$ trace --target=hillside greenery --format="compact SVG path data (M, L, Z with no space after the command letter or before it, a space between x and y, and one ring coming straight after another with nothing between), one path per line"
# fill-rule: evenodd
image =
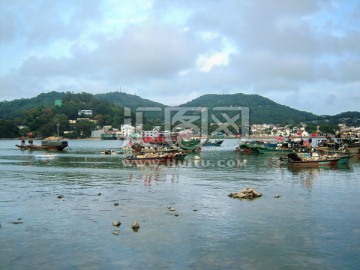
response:
M182 105L180 106L191 107L207 107L211 109L218 107L245 107L249 108L249 119L251 124L268 124L268 123L284 125L290 125L297 124L301 122L307 122L317 120L319 117L311 113L296 110L286 106L278 104L271 100L258 95L247 95L239 93L235 94L220 95L212 94L204 95L196 99Z
M34 98L0 102L0 138L13 138L26 135L31 131L34 137L45 137L57 134L57 124L59 124L60 136L64 135L64 131L70 131L67 137L79 138L90 136L92 130L99 126L110 125L115 128L119 128L124 122L124 107L130 108L131 123L136 123L136 113L143 113L144 129L148 130L157 125L164 126L164 111L165 105L136 96L120 92L93 95L88 93L56 92L50 92L41 94ZM180 106L193 108L208 107L209 132L220 129L217 121L225 123L222 112L219 108L225 109L229 120L237 115L241 108L248 107L250 124L264 124L297 125L301 123L306 123L309 132L316 130L319 125L322 131L330 132L337 129L340 122L349 125L360 125L360 112L346 112L333 116L324 115L320 116L307 112L299 111L276 103L271 100L258 95L238 94L224 95L208 94L200 97ZM88 118L83 115L78 115L78 110L92 110L92 116ZM159 112L147 112L145 108L160 108ZM55 100L62 100L61 106L55 106ZM191 111L186 115L192 116L199 112ZM83 119L70 124L69 120L75 120L79 118ZM242 131L236 130L230 130L235 134ZM193 123L200 127L200 121ZM237 119L239 126L241 119Z

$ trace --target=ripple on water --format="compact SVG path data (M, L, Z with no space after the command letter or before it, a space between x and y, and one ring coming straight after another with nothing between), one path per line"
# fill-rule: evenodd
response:
M292 170L284 166L270 165L266 156L244 156L229 150L219 149L205 150L200 154L203 164L196 166L191 155L187 155L188 163L183 166L125 167L121 164L120 157L106 157L98 154L100 142L71 142L72 150L60 155L55 162L35 162L30 154L4 148L5 143L0 140L0 202L1 206L0 221L1 227L0 268L24 268L31 264L35 268L89 268L99 264L125 268L172 269L202 268L217 269L259 268L280 269L294 268L319 269L342 268L354 269L359 263L358 251L360 239L358 207L359 173L359 163L357 159L347 168L317 168ZM229 198L228 194L246 187L252 187L263 193L263 197L251 201ZM119 235L113 235L113 220L121 220ZM141 224L137 234L130 227L135 220ZM23 224L12 224L20 217ZM246 160L246 164L236 166L237 162ZM169 204L176 211L169 211ZM110 145L118 142L105 142Z

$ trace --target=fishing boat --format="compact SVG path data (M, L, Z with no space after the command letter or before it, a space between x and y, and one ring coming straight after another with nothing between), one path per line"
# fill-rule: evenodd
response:
M352 156L356 156L356 154L349 154L351 153L347 150L343 150L339 151L335 150L335 151L322 148L314 148L314 152L315 151L319 153L323 156L327 156L329 158L336 158L340 157L339 162L338 160L337 164L347 164L350 159Z
M287 155L289 164L290 166L299 167L312 167L327 166L336 165L341 158L340 156L335 156L321 155L317 152L303 153L298 153L294 152Z
M15 145L19 148L23 150L29 150L33 151L37 150L44 151L63 151L67 146L68 148L68 142L65 140L60 139L60 137L49 137L41 141L41 145L35 145L31 139L30 143L26 145L22 141L21 145Z
M223 140L217 139L219 140L210 141L212 140L206 140L203 144L203 146L214 146L218 147L216 146L221 146L221 144L222 144L224 140Z
M349 154L355 154L360 155L360 142L359 138L349 137L345 138L331 138L326 141L322 141L318 146L317 148L320 149L335 153L339 153L343 152Z
M346 164L348 163L350 159L353 155L349 155L343 154L345 155L341 155L339 161L338 160L337 164Z
M256 146L261 144L263 142L257 141L247 141L242 143L235 149L238 151L247 154L260 154L260 152L257 148Z
M265 144L263 145L258 145L252 146L255 148L261 153L263 154L266 153L290 153L294 151L292 148L285 147L281 145L274 146L270 146Z

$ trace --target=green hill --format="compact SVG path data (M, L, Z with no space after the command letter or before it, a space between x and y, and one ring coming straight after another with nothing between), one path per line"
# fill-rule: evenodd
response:
M144 99L136 95L129 94L122 92L110 92L108 93L102 94L98 94L94 95L96 98L103 99L118 105L129 107L130 109L135 111L137 108L142 107L158 107L163 108L166 106L163 104L146 99Z
M62 93L53 91L48 93L43 93L35 97L26 99L17 99L10 101L6 101L0 102L0 119L14 119L21 116L27 110L32 108L43 107L48 107L54 105L54 101L58 99L63 99L66 93Z
M69 92L64 93L54 92L49 92L27 99L20 99L0 102L0 138L9 137L16 137L30 131L37 135L42 137L54 135L56 131L56 124L60 123L60 131L72 131L73 137L90 137L90 131L98 126L110 125L118 129L124 122L124 107L131 108L131 122L135 124L135 112L143 112L144 129L149 129L156 125L164 125L164 111L165 105L133 95L120 92L93 95L88 93L81 93L77 94ZM296 110L287 106L279 104L267 98L257 95L239 94L208 94L181 105L183 107L207 107L209 111L209 122L213 125L209 130L216 128L212 110L216 107L226 107L231 108L248 107L250 124L260 124L264 123L286 125L286 124L295 125L303 122L314 128L318 125L328 125L331 131L340 123L358 126L360 122L360 112L346 112L332 116L320 116L307 112ZM71 125L68 121L83 117L78 115L78 110L92 110L91 121L82 121ZM160 112L144 112L145 107L152 108L156 107L161 108ZM55 100L62 100L61 106L55 106ZM26 128L19 130L20 125L26 126ZM228 117L234 117L230 113ZM233 111L238 113L238 109Z
M319 117L312 113L296 110L284 105L279 104L267 98L265 98L259 95L248 95L240 93L236 94L221 94L223 95L212 94L204 95L180 106L191 107L207 107L211 109L215 107L249 107L249 118L251 124L262 124L266 123L279 124L296 124L302 122L309 122L318 119Z

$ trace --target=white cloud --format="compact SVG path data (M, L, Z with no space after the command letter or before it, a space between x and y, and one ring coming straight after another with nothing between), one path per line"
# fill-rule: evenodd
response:
M224 65L228 65L228 54L225 52L219 52L208 56L200 55L196 61L196 63L200 70L204 72L208 72L215 66Z
M355 108L359 105L360 39L360 4L355 0L343 0L324 1L320 0L288 1L271 0L219 1L174 1L154 0L122 1L118 0L106 1L68 0L51 2L40 0L28 1L0 0L0 92L0 100L34 96L44 91L58 90L85 91L96 93L118 90L120 86L143 97L171 105L179 104L206 93L258 93L295 108L325 114L333 114ZM307 97L315 94L319 98L311 100ZM329 108L328 103L332 100L337 100Z

